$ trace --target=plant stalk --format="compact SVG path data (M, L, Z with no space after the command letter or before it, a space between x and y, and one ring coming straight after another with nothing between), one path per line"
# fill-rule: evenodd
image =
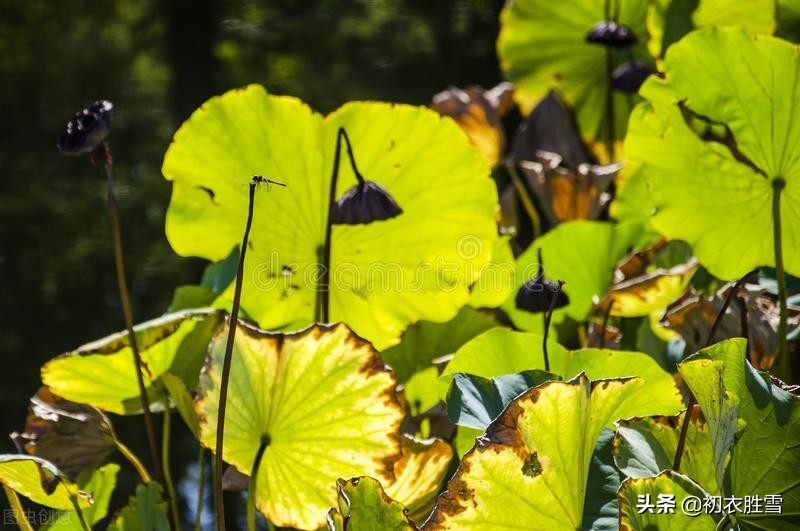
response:
M543 344L544 369L547 373L550 369L547 345L551 318L553 313L558 293L561 291L564 281L558 279L558 287L550 302L548 310L545 314L544 321Z
M35 531L27 518L26 513L16 492L12 489L4 484L3 485L3 489L7 497L17 526L23 531Z
M155 467L157 477L163 482L163 470L161 465L149 401L144 380L144 365L141 358L133 326L133 320L126 280L125 269L117 202L115 196L113 186L113 161L108 143L103 143L102 147L105 157L105 166L107 181L107 202L109 218L114 246L114 251L117 285L130 347L132 352L145 424L148 443L152 461Z
M333 210L336 200L336 192L339 172L340 158L342 140L344 139L351 165L359 185L364 185L364 180L356 165L351 143L344 127L338 129L329 194L328 211L324 245L322 251L322 266L319 283L317 287L317 293L315 313L315 321L319 323L328 323L330 318L330 288L329 284L332 240Z
M269 436L263 436L255 457L250 476L249 483L247 506L247 527L248 531L256 531L255 514L255 503L257 483L257 475L264 453L270 442Z
M257 184L253 181L249 187L249 195L248 214L240 252L236 278L234 295L231 312L229 319L229 327L221 377L215 448L214 502L215 508L217 531L225 531L225 519L222 484L223 472L223 450L224 428L228 386L235 335L237 327L243 279L243 272L250 231L253 217L255 194Z
M605 341L606 331L608 324L611 312L613 308L614 300L615 299L611 298L607 307L604 313L601 327L599 348L601 349L605 348Z
M611 47L606 47L606 57L607 87L605 111L606 117L606 151L608 159L607 164L613 164L615 156L615 138L616 134L615 127L615 117L614 94L611 81L613 72L613 51Z
M91 528L88 524L81 508L78 501L78 494L70 491L70 500L77 516L80 524L83 531L91 531Z
M778 341L779 341L778 358L781 368L781 375L787 382L791 376L791 361L788 356L788 318L787 291L783 260L781 214L780 197L786 183L783 178L775 178L773 182L773 200L772 205L773 227L774 253L776 278L778 290L779 308Z
M165 395L165 409L163 414L162 437L162 461L164 469L165 485L169 500L169 511L174 531L181 530L176 494L170 467L170 454L169 456L171 433L171 410L169 407L169 397Z
M516 166L513 162L509 161L505 165L516 192L531 222L532 226L533 238L535 238L542 233L542 226L541 219L535 207L531 197L524 182L518 172Z
M205 450L201 444L198 457L199 477L198 476L197 496L196 514L194 531L201 531L202 527L202 514L204 506L204 499L205 467Z
M690 396L682 425L672 469L677 472L679 472L689 426L696 401L694 394L690 392ZM737 281L727 294L722 306L716 317L703 348L710 346L726 312L734 296L750 276L750 271Z
M137 457L125 444L118 440L115 435L114 442L117 449L133 466L139 475L143 483L150 483L152 480L146 468Z

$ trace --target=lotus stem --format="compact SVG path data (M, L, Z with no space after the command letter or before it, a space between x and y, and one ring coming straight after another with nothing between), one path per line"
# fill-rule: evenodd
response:
M788 355L788 317L787 292L783 258L780 197L786 183L783 178L775 178L773 182L773 198L772 207L775 271L778 290L779 310L778 339L779 343L778 356L782 379L787 380L791 377L791 361Z
M523 180L520 176L515 164L509 160L505 165L516 192L531 222L532 226L533 238L535 238L542 233L542 226L541 219L535 207L532 199Z
M143 375L144 367L138 347L133 325L132 313L125 275L125 267L118 211L113 185L113 161L109 145L104 142L101 146L102 152L105 157L105 166L107 181L107 202L108 212L114 246L114 251L117 285L130 347L133 356L141 405L145 422L146 432L151 457L158 479L163 481L163 471L160 460L155 434L150 406Z
M32 526L27 518L26 513L16 492L12 489L4 484L3 485L3 489L8 499L17 526L23 531L34 531Z
M551 318L554 310L555 304L558 298L557 295L561 290L564 284L564 280L558 280L558 287L556 292L551 299L549 308L544 315L543 350L544 362L544 368L547 373L550 369L547 345Z
M315 321L319 323L328 323L330 318L330 288L329 284L332 240L333 212L336 199L336 193L339 170L342 139L345 143L351 166L359 184L364 185L364 180L357 167L350 140L344 128L340 127L337 132L337 136L329 195L328 211L324 244L322 251L322 268L320 272L320 279L317 289L317 295L315 313Z
M78 495L70 490L69 494L70 500L72 504L76 514L79 522L83 531L91 531L91 528L88 524L86 520L81 507L78 500Z
M169 407L169 397L165 395L165 409L163 414L162 437L162 461L164 469L165 486L169 500L169 510L173 528L176 531L181 529L177 504L176 493L170 467L170 457L171 419L171 411Z
M690 395L681 429L673 465L673 470L679 472L689 426L696 401L694 394L690 390ZM704 348L710 346L726 312L734 296L740 289L751 275L749 271L747 274L740 278L728 292L721 308L716 317L705 343Z
M195 522L195 531L202 531L202 514L204 506L204 500L203 498L204 494L205 472L205 450L201 444L200 446L198 460L198 465L199 469L198 473L197 498Z
M270 442L269 436L263 436L259 447L257 451L250 475L249 484L247 506L247 527L248 531L256 531L255 514L256 510L255 505L257 482L257 475L264 453Z
M146 468L134 453L123 443L114 436L114 442L117 449L133 466L139 475L143 483L150 483L152 480Z
M614 162L615 154L615 119L614 96L612 84L612 77L614 65L613 62L613 51L611 47L606 47L606 77L607 87L605 111L606 131L606 151L609 165Z
M255 195L257 183L252 181L249 187L249 195L248 214L240 252L236 278L234 295L231 312L229 319L229 326L221 376L219 402L216 434L215 457L214 497L217 531L225 531L225 519L222 484L223 470L223 450L224 428L228 386L235 335L237 327L243 279L243 272L250 231L253 219Z
M604 313L600 333L600 339L599 348L601 349L605 348L605 332L607 328L609 320L610 315L613 307L614 301L612 297Z

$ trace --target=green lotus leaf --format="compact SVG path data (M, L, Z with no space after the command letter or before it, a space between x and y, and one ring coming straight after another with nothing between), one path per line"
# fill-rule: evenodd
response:
M620 513L619 528L623 530L641 530L652 529L672 531L706 531L716 529L716 520L720 517L708 514L702 510L702 501L707 493L689 477L667 469L657 476L650 478L628 478L621 484L618 494ZM701 510L695 515L688 515L682 509L683 501L690 496L698 498L701 503ZM667 497L672 496L674 511L670 513L666 511L658 513L658 504L659 496ZM661 503L664 508L671 505L665 501Z
M738 425L745 424L737 435L725 473L725 496L764 496L777 495L782 497L782 514L736 514L736 520L742 529L787 529L796 522L800 511L800 484L797 480L796 470L800 469L800 398L784 388L784 384L767 374L755 370L746 360L746 341L741 338L734 338L716 344L689 357L679 367L679 371L695 394L706 418L719 417L720 409L724 412L728 405L721 406L704 398L705 406L701 400L704 388L709 388L715 396L721 396L716 390L720 379L728 395L738 398ZM715 437L712 432L712 443L723 449L728 443L727 431Z
M644 382L641 395L637 394L636 399L623 405L621 418L655 415L674 415L682 409L682 402L672 376L663 370L652 357L644 353L595 349L569 351L557 343L548 342L550 372L570 379L583 371L590 380L621 377L640 376ZM452 360L445 368L440 379L440 387L449 386L454 373L466 373L488 378L531 370L544 370L543 354L541 349L542 339L536 334L511 331L506 329L497 328L488 331L472 340L459 349Z
M616 531L618 527L618 503L616 494L622 479L619 471L615 468L612 451L612 446L614 438L614 431L608 428L604 428L601 433L593 451L589 466L586 496L583 513L583 519L584 529L591 529L595 531Z
M193 398L184 381L179 377L170 373L166 373L161 376L161 381L166 389L171 401L186 424L189 429L197 436L199 433L199 425L196 413L193 408Z
M645 384L641 379L615 379L592 382L582 374L568 382L550 382L528 390L510 404L497 420L493 422L479 442L463 459L447 490L440 497L435 510L424 526L426 530L453 529L496 530L514 528L553 530L582 528L589 468L593 450L604 427L619 418L619 408Z
M591 141L607 137L604 127L605 105L610 84L605 46L586 42L586 35L599 22L604 20L604 2L600 0L571 0L567 2L550 2L546 0L517 0L507 4L501 15L501 29L497 45L502 69L516 87L514 96L524 114L528 114L537 103L554 87L574 109L581 133ZM618 22L631 28L638 38L638 43L629 51L617 51L612 54L612 68L634 57L647 60L645 24L648 2L643 0L619 0L619 13ZM624 138L628 115L635 100L628 94L615 92L613 97L615 113L615 139Z
M686 411L676 416L657 416L619 421L613 448L615 464L620 471L629 477L636 478L655 477L660 473L673 467L674 460L682 424ZM720 486L717 482L714 454L708 424L696 405L687 433L686 442L681 462L681 471L692 478L708 492L713 495L720 495Z
M135 366L128 342L127 332L123 331L85 345L45 363L41 370L42 381L56 394L70 401L91 405L105 411L121 414L141 414L141 407ZM151 406L161 407L163 393L156 391L153 384L168 371L183 378L188 385L193 386L203 363L207 344L215 329L219 327L224 314L220 310L198 309L167 314L159 318L136 325L134 329L145 370L144 375Z
M410 379L413 374L430 367L433 360L453 353L466 342L483 332L499 325L493 316L464 306L453 319L444 323L421 321L413 324L404 331L400 343L381 352L381 357L396 373L398 382L403 383Z
M484 430L462 426L457 426L455 437L453 441L454 448L459 459L465 455L476 443L476 439L484 433Z
M167 504L163 499L161 486L156 482L151 482L145 485L138 485L134 494L126 505L115 518L108 528L108 531L171 531L167 513Z
M564 290L569 296L569 305L555 311L552 319L552 323L560 323L566 316L578 321L586 319L593 306L593 297L603 297L613 281L613 271L618 261L625 257L630 249L641 243L642 227L639 223L614 224L605 222L573 221L561 224L534 242L517 260L514 294L529 279L536 275L538 268L538 251L541 247L545 273L548 278L565 280ZM525 330L541 332L543 328L542 314L535 314L515 308L515 296L511 296L502 306L516 326Z
M0 483L38 504L57 509L73 509L73 497L81 507L88 507L91 502L91 495L79 490L78 486L70 480L53 465L47 461L36 457L14 454L0 455Z
M91 526L98 523L106 517L110 500L115 487L120 466L114 463L109 463L93 471L86 470L78 477L77 484L81 490L92 494L92 504L81 511L86 522ZM39 529L43 530L74 531L83 531L79 517L73 509L57 513L54 519Z
M320 259L319 253L324 244L337 130L344 126L352 143L354 156L364 177L385 187L404 212L393 219L362 225L335 225L332 230L330 273L330 320L350 323L381 350L397 342L405 326L418 320L447 321L469 300L469 287L480 278L481 268L489 261L497 235L495 216L497 193L486 163L454 121L426 108L370 102L351 102L324 118L295 98L268 95L262 86L253 85L210 99L180 128L165 156L162 172L174 185L166 222L166 235L177 254L221 260L240 244L248 205L248 183L253 175L261 175L288 185L281 189L259 190L244 274L242 309L265 328L273 329L291 322L314 320ZM343 150L336 193L337 198L357 183ZM232 287L222 297L230 299Z
M371 345L351 332L344 324L312 326L301 332L289 334L271 333L240 323L236 334L231 367L223 450L224 460L249 475L262 441L267 445L257 473L255 506L276 526L315 529L325 524L325 511L336 503L336 479L368 475L388 484L394 479L393 467L401 452L397 431L404 415L395 393L396 380L392 372L387 370ZM215 449L221 366L228 334L224 328L209 345L210 359L201 375L200 398L194 405L200 421L200 441L207 448Z
M732 348L723 342L699 351L700 357L691 357L692 361L682 363L678 367L681 376L692 391L707 421L713 450L713 462L715 466L717 485L722 485L728 455L735 442L737 433L741 427L739 416L739 398L731 385L735 385L736 381L725 381L723 363L724 353L720 352Z
M468 301L469 306L475 308L494 308L503 304L511 294L514 288L515 261L510 242L510 236L502 236L495 241L493 248L490 262L482 268L480 277L470 288L470 297Z
M386 494L406 507L408 516L414 523L421 524L427 518L433 508L439 490L443 483L453 456L453 451L449 444L439 439L428 439L420 440L404 434L401 443L401 457L394 465L394 480L385 486Z
M344 531L348 530L371 531L400 530L416 530L417 528L407 515L407 509L400 503L394 500L385 493L379 481L371 477L363 476L347 480L337 479L338 501L338 510L332 507L329 511L327 521L329 531Z
M530 370L515 374L502 375L490 379L470 374L460 373L453 374L446 401L449 418L457 425L484 430L505 408L512 400L527 390L548 381L561 380L559 376L544 371Z
M647 27L649 34L648 48L652 56L662 58L669 47L694 29L712 26L738 26L754 35L774 33L776 25L775 0L752 0L745 2L737 0L656 0L651 3L647 18Z
M785 183L779 201L785 269L792 274L800 274L800 150L800 108L793 105L798 96L794 78L799 75L796 46L772 37L752 37L739 28L718 29L713 27L695 31L670 48L665 60L665 79L650 79L639 92L648 100L632 114L625 149L631 159L646 166L647 183L655 210L651 224L668 238L684 240L691 245L700 263L714 275L723 279L736 279L758 266L774 266L773 201L776 186Z

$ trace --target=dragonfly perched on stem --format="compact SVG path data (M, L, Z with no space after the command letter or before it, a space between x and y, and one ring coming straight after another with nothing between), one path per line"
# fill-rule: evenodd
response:
M276 181L270 179L259 175L254 175L251 180L251 184L255 184L259 187L262 185L270 186L268 185L276 185L284 187L287 184Z

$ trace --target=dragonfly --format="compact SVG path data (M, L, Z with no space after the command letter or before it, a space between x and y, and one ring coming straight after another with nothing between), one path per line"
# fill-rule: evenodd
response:
M287 184L276 181L270 179L259 175L254 175L251 180L251 184L255 184L258 188L262 185L266 185L268 187L271 185L277 185L285 188Z

